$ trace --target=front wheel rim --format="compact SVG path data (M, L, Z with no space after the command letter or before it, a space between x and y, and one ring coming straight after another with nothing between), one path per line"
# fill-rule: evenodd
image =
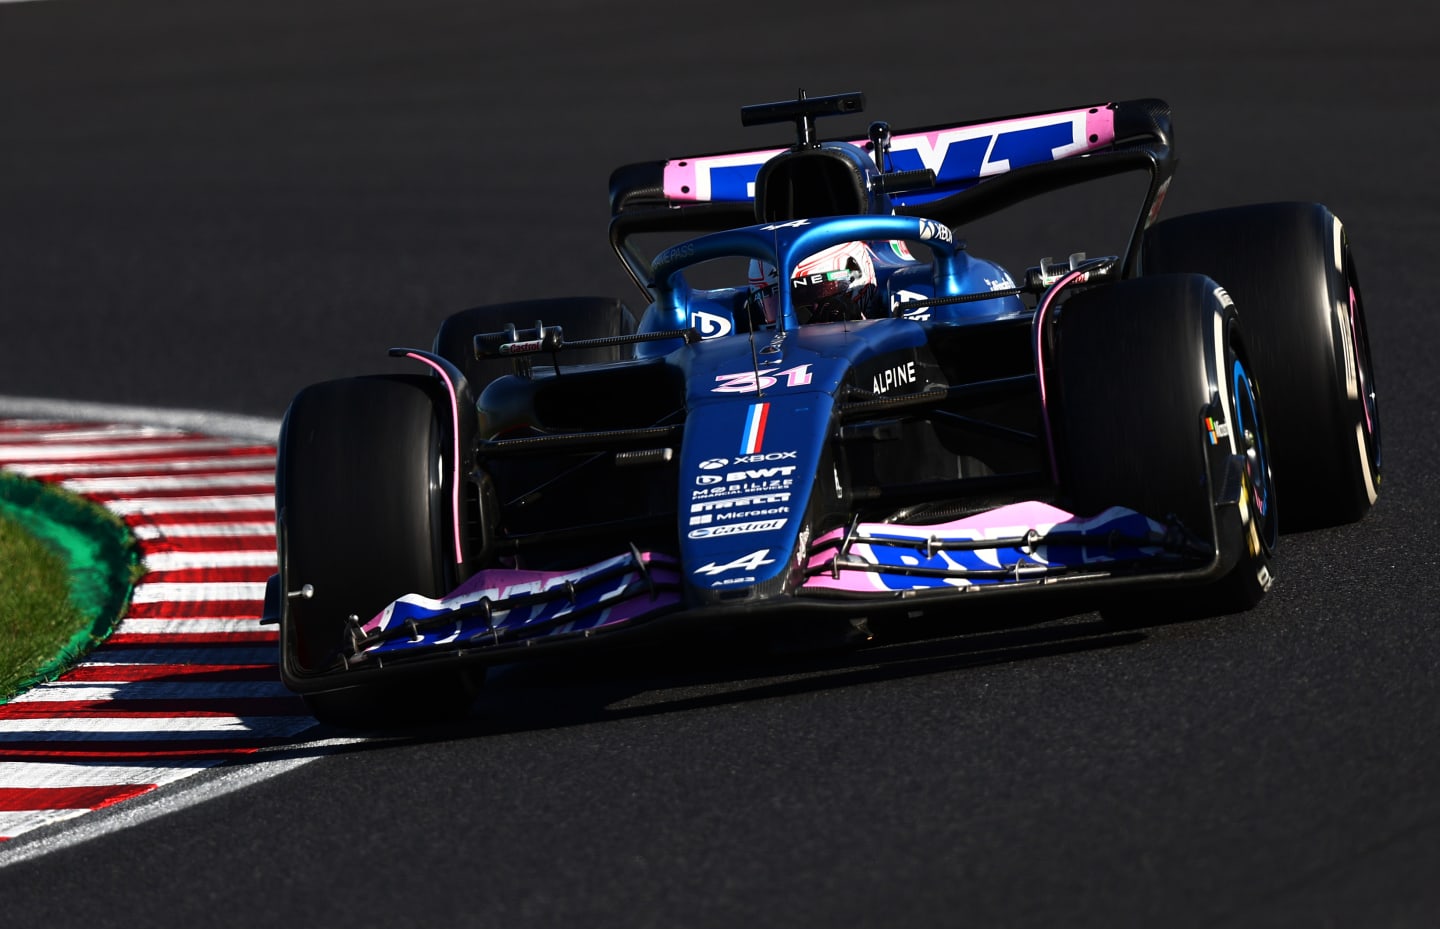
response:
M1260 525L1260 534L1267 548L1273 548L1277 535L1274 486L1267 439L1255 386L1242 362L1237 358L1232 364L1231 389L1234 410L1237 448L1245 458L1246 481Z

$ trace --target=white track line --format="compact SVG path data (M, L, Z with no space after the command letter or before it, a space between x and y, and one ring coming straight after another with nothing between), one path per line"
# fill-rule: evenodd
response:
M65 479L61 483L67 489L78 494L107 494L112 493L135 494L145 491L166 490L208 490L239 487L262 489L269 489L274 487L273 471L253 471L247 472L186 476L164 475L152 475L141 477L106 477Z
M113 634L163 637L181 635L223 634L272 630L276 627L259 625L258 617L260 604L256 602L256 617L238 618L127 618L117 625ZM273 663L275 659L275 649L273 645L268 651L266 660Z
M9 742L30 742L41 736L47 741L84 741L107 740L178 741L240 735L253 738L270 738L294 735L314 725L313 720L301 720L295 717L253 716L232 716L198 717L133 717L73 716L33 719L24 718L0 719L0 747Z
M107 502L105 507L118 515L153 515L208 513L274 511L274 494L258 494L252 495L181 497L148 497L128 498Z
M194 765L188 762L138 762L132 765L122 765L111 763L54 763L32 762L0 762L0 780L7 784L24 788L68 787L98 787L145 783L157 783Z
M174 438L185 435L182 430L172 428L116 425L85 429L67 429L62 431L67 441L76 442L147 438ZM32 430L0 431L0 446L33 442L33 435L46 431L42 428Z
M131 527L133 533L138 540L149 541L161 538L169 538L241 536L274 536L276 524L272 521L259 522L166 524L163 520L155 520L148 524L142 524Z
M275 455L237 455L215 454L207 456L116 462L71 462L6 464L8 469L27 476L43 475L50 476L82 475L95 476L135 474L139 475L206 470L244 470L267 469L274 471Z
M191 603L214 600L225 601L248 600L260 603L264 599L265 587L264 582L230 582L208 583L161 582L157 583L141 583L134 589L131 604L144 604L166 602L180 602Z
M277 555L275 551L247 551L243 550L203 551L184 551L151 553L143 557L143 565L149 571L155 572L224 567L276 567Z
M182 452L242 448L247 446L229 439L196 439L184 441L147 441L120 443L103 443L55 444L51 443L6 445L0 452L7 461L26 462L87 460L91 459L136 458Z

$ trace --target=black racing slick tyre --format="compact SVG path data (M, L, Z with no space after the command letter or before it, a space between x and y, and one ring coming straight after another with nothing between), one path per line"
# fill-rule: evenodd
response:
M278 450L276 496L281 590L287 592L281 616L282 677L302 691L312 713L322 722L348 727L366 728L450 715L468 708L473 682L456 672L400 677L335 690L315 689L314 680L340 665L350 615L364 623L395 599L410 592L437 598L447 590L445 531L450 519L444 484L445 422L439 384L433 377L401 375L350 378L308 386L293 399L283 422Z
M1053 422L1062 491L1076 513L1087 517L1116 504L1182 527L1189 536L1211 544L1220 559L1220 576L1197 591L1172 585L1158 590L1121 592L1103 612L1107 619L1131 625L1139 618L1159 620L1236 612L1253 607L1270 587L1270 558L1277 539L1274 489L1258 385L1250 376L1239 317L1216 283L1202 275L1169 275L1125 281L1077 293L1060 308L1054 343L1059 370L1046 379L1058 388L1058 422Z
M637 331L633 313L619 299L598 297L567 297L542 299L474 307L451 315L441 325L434 340L434 352L457 366L465 375L477 397L493 379L514 370L514 363L507 359L475 359L474 335L502 331L511 324L521 330L533 328L537 322L562 328L565 342L629 335ZM565 350L555 356L563 365L586 364L625 360L633 356L632 344ZM530 356L535 364L549 363L551 355Z
M1181 216L1155 225L1146 234L1142 254L1144 273L1194 272L1209 275L1225 288L1239 309L1257 380L1265 387L1277 488L1286 530L1309 529L1357 521L1374 505L1381 482L1381 432L1375 381L1356 266L1342 222L1325 207L1315 203L1267 203Z

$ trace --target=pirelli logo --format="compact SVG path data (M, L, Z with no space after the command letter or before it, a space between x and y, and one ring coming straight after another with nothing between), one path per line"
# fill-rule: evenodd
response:
M693 503L691 507L691 513L738 508L751 509L789 502L791 494L787 492L782 492L704 501Z

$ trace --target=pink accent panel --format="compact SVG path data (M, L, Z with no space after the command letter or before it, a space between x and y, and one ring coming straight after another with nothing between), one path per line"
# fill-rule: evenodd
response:
M453 446L452 451L453 476L452 485L452 519L453 525L455 562L459 565L463 560L461 533L460 510L461 463L459 440L459 420L458 401L455 387L443 368L419 354L406 352L406 356L423 363L435 370L445 384L449 395L451 405Z
M881 535L915 538L919 540L950 534L981 537L987 532L998 530L1011 530L1017 532L1051 526L1077 518L1072 513L1039 501L1025 501L1000 507L957 520L932 524L860 523L857 530L859 534L870 536ZM821 537L817 543L844 535L840 529Z
M861 523L857 528L858 533L868 535L880 533L892 535L912 535L919 539L949 532L981 532L1002 528L1018 528L1026 529L1049 526L1075 518L1075 514L1039 501L1025 501L1003 506L954 521L933 524ZM839 541L845 534L845 530L837 529L814 539L812 549L832 540Z
M816 569L822 567L829 566L833 558L837 556L838 551L829 550L810 556L806 564L808 569Z
M678 201L709 201L711 197L710 173L713 169L741 165L753 165L757 167L785 150L778 148L737 153L670 160L666 164L663 181L663 189L666 197Z
M1105 106L1099 106L1087 115L1086 123L1087 145L1090 149L1101 148L1113 143L1114 139L1114 111ZM1094 143L1087 142L1090 136L1098 137Z
M542 571L503 568L482 570L468 579L443 599L449 600L489 588L502 589L524 585L537 584L542 586L549 581L582 575L599 565L592 565L584 568L568 570ZM658 578L662 572L669 570L669 564L655 562L656 556L650 553L642 553L642 559Z
M499 591L503 598L507 590L531 586L537 591L545 589L547 583L558 579L582 577L597 570L616 566L630 561L629 555L573 570L539 571L500 568L483 570L470 577L455 589L438 600L411 594L401 599L413 603L423 603L434 609L443 609L448 602L460 600L488 589ZM679 583L679 578L668 556L645 552L640 555L657 583ZM365 632L370 633L387 627L394 604L388 605L362 627ZM638 603L649 604L649 598L633 598ZM652 609L654 605L647 605L641 612Z
M838 580L828 575L816 575L805 582L804 586L808 589L821 589L840 590L850 592L883 592L887 591L871 573L851 571L842 573Z
M838 578L828 573L817 574L807 579L803 586L811 589L815 588L862 592L894 592L891 588L887 587L875 572L850 570L840 572ZM868 560L872 559L867 545L858 544L853 547L854 554ZM827 553L824 557L812 559L808 567L814 568L828 563L831 553Z
M918 540L949 534L983 537L988 531L1005 530L1004 534L1019 534L1030 529L1040 530L1075 518L1072 513L1038 501L1025 501L944 523L920 525L885 523L861 523L856 530L859 534L873 536L881 533L892 536L912 535ZM884 584L876 572L842 570L837 578L828 573L814 575L805 581L804 587L863 592L893 592L893 588ZM808 568L814 569L827 567L836 554L832 549L811 557L807 563ZM852 545L851 553L865 561L878 562L865 542ZM815 545L844 537L844 531L837 529L818 538Z
M919 539L938 532L967 530L980 531L1017 527L1027 529L1053 525L1074 518L1074 514L1039 501L1026 501L1004 506L955 521L938 524L919 526L906 526L890 524L867 524L867 529L905 534L901 530L913 530Z
M654 611L659 607L669 606L679 601L679 595L672 593L662 593L655 596L637 596L619 603L607 611L606 618L591 628L601 628L618 624L634 619ZM670 583L678 583L679 579L678 575L655 572L656 580Z
M1053 481L1058 484L1060 479L1053 435L1053 430L1047 398L1043 342L1043 326L1046 315L1055 298L1062 289L1076 280L1087 276L1087 272L1072 271L1053 285L1047 292L1034 317L1033 330L1033 347L1042 411L1042 416Z
M663 190L666 197L673 200L692 201L697 199L695 159L682 159L667 162L664 168L663 183Z

